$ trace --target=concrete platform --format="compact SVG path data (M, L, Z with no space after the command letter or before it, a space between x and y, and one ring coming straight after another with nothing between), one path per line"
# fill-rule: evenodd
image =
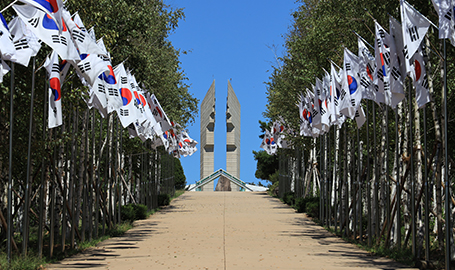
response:
M372 256L353 245L345 242L329 233L292 209L264 193L252 192L187 192L173 202L168 208L157 213L146 220L138 222L136 227L123 236L104 241L95 248L90 249L81 254L52 265L48 265L47 269L209 269L236 269L240 270L259 269L370 269L412 269L388 259Z

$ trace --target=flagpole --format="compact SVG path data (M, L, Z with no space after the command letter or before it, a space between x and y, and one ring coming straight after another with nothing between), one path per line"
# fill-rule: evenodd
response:
M410 149L409 147L410 161L410 171L411 193L411 227L412 253L415 258L416 256L416 224L415 217L416 219L415 206L415 190L414 167L414 156L413 143L414 145L413 138L413 116L412 111L413 113L412 85L409 81L409 92L408 90L409 98L409 141Z
M14 118L13 111L14 106L13 102L14 94L14 62L11 62L11 75L10 82L11 80L10 89L10 116L9 139L9 178L7 196L8 203L7 210L8 225L7 230L7 251L8 263L11 264L12 250L12 228L13 224L12 207L12 156L13 146L12 148L13 140L13 126L14 126L13 122Z
M24 227L22 249L23 247L22 255L25 256L27 255L27 248L29 236L29 219L30 197L29 195L30 191L30 181L31 159L31 145L32 137L33 115L34 103L35 81L35 57L33 57L32 62L32 67L33 73L32 71L31 101L30 108L29 131L28 143L27 164L26 180L25 189L25 196L24 194L25 200L24 210L23 225Z
M451 236L451 219L449 214L451 211L449 202L450 194L450 183L448 175L448 135L447 131L448 127L447 114L447 93L448 95L447 86L447 60L446 39L443 40L444 58L444 67L443 65L444 71L444 149L444 157L445 159L444 164L445 198L446 228L446 244L445 265L445 269L449 270L450 268L451 255L450 248L451 240L450 242Z
M374 50L374 46L373 46L369 43L362 37L356 32L353 30L351 31L366 44L371 48Z
M367 186L367 196L368 228L367 226L368 234L368 246L371 247L372 245L372 228L371 201L371 192L370 171L370 151L369 130L369 101L367 101L366 104L366 134L367 132L366 140L366 144L367 150L366 148L367 158L367 172L366 176Z
M0 13L2 13L6 10L12 6L17 2L18 2L18 0L14 0L14 1L10 3L10 4L0 11Z

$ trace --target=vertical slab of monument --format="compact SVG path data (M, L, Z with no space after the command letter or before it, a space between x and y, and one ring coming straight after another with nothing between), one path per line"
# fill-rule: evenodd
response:
M240 104L232 87L230 81L228 81L228 85L226 109L226 127L227 131L226 144L226 171L240 180L240 142L241 132L240 125L241 113L241 109ZM232 182L230 183L232 191L240 191L240 187Z
M215 114L215 81L214 79L201 104L200 111L200 143L201 147L200 154L200 180L208 176L214 172L214 136ZM201 187L201 191L214 191L214 183L213 181Z

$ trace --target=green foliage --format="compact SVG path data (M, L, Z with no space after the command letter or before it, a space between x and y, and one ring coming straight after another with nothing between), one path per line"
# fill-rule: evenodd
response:
M268 155L266 151L262 150L258 151L253 151L254 158L257 162L257 168L255 173L255 177L261 179L269 181L273 184L274 182L274 178L272 178L272 175L277 172L279 166L278 157L277 155Z
M8 259L6 254L1 252L0 257L0 269L19 270L29 270L42 269L42 267L45 263L45 259L44 258L40 258L37 256L33 254L28 254L30 255L25 257L16 255L12 257L11 264L8 265Z
M143 219L146 219L148 215L147 214L147 210L148 212L147 206L140 204L130 204L126 205L122 205L121 208L121 217L123 221L131 221Z
M168 194L159 194L158 197L158 206L165 206L169 205L171 200L171 196Z
M306 204L306 211L307 215L315 218L319 218L319 199L316 201L311 201Z
M288 192L284 194L282 200L283 198L283 202L291 206L293 206L295 202L295 196L294 192Z
M293 207L297 210L298 213L304 213L308 211L307 208L308 203L318 203L319 201L319 197L315 197L310 196L303 198L297 198L295 199L295 203Z
M176 190L181 190L185 188L186 184L186 176L185 176L183 168L181 164L180 159L176 158L174 158L174 186Z

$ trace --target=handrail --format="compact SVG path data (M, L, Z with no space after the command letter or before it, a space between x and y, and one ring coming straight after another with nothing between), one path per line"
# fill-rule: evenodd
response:
M190 191L194 189L196 189L214 180L218 177L222 175L227 177L231 182L233 182L246 190L247 189L251 191L253 191L252 189L247 187L245 182L230 174L221 168L219 169L208 176L196 182L196 185L190 189L189 188Z

